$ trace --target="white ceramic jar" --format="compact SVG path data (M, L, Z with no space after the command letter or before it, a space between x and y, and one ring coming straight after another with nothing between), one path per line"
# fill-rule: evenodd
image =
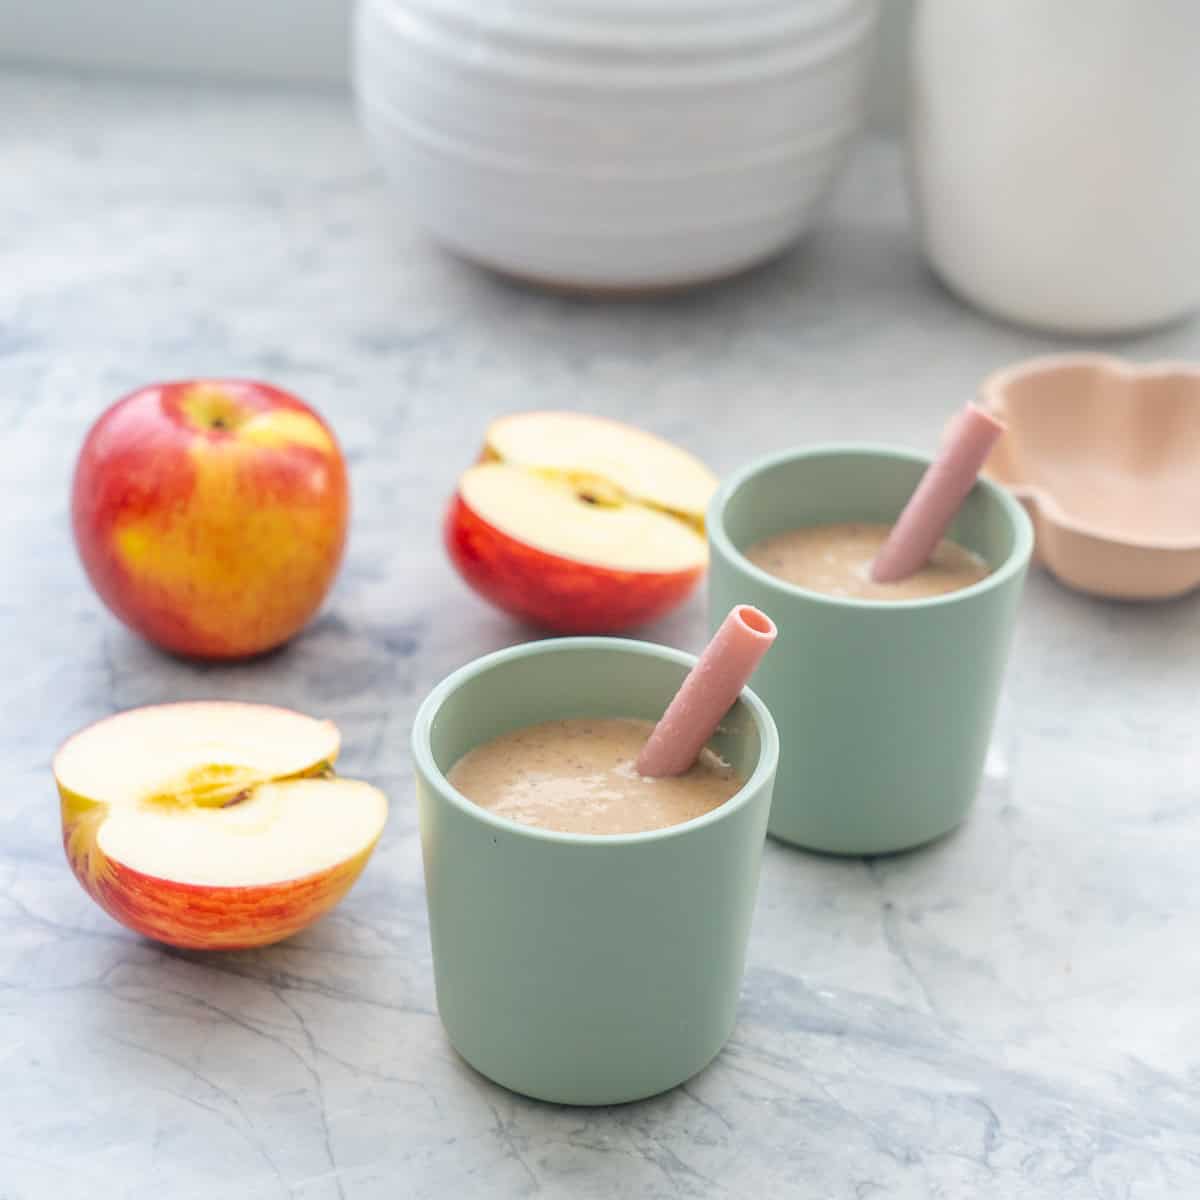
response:
M511 0L360 0L356 20L353 76L361 117L370 142L413 215L448 247L502 272L553 285L599 290L646 289L690 283L735 273L780 251L806 229L860 122L875 13L872 0Z
M928 259L950 287L981 308L1020 323L1070 332L1109 333L1151 327L1200 306L1200 2L1184 0L918 0L913 31L910 120L911 175L919 227Z

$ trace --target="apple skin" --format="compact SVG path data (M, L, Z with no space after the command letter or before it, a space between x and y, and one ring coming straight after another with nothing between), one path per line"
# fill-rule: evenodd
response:
M208 886L180 883L151 876L107 857L95 842L106 808L60 789L64 849L71 869L86 892L113 919L142 936L186 950L235 950L267 946L291 936L319 919L340 902L358 878L375 848L375 842L352 858L324 871L270 885Z
M631 572L590 565L549 553L508 536L477 514L457 492L451 499L444 521L444 540L449 556L465 581L480 595L506 612L541 629L562 634L596 634L617 633L649 623L677 607L692 592L704 574L704 566L669 573Z
M85 571L103 602L126 625L161 648L194 659L236 659L262 653L287 641L309 621L321 604L341 564L349 518L349 492L346 465L331 429L300 399L267 384L244 380L161 382L117 400L97 421L85 440L75 470L71 506L74 537Z

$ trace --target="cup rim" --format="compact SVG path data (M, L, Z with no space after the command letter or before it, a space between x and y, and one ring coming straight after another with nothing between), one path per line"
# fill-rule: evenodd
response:
M680 837L728 818L751 801L764 787L777 766L779 750L778 730L766 704L747 686L738 698L747 705L759 734L760 754L754 769L735 794L714 809L688 821L658 829L622 834L589 834L558 831L525 824L495 814L468 799L451 784L434 759L431 746L431 725L449 696L476 677L516 659L535 655L573 650L619 652L656 658L691 669L697 656L673 648L634 639L603 637L564 637L519 644L481 656L452 672L433 688L418 709L412 728L411 747L415 767L434 783L455 808L483 824L538 841L597 848L625 846Z
M706 527L711 547L766 589L782 597L799 598L822 605L868 611L891 610L907 611L964 603L1005 584L1027 566L1034 548L1033 524L1023 506L1008 490L981 476L977 482L996 501L1007 516L1014 533L1013 547L1003 562L981 580L965 588L931 597L889 600L833 596L780 580L751 562L729 537L723 518L730 499L753 477L777 466L802 460L848 455L912 463L927 467L933 459L916 451L870 442L829 442L808 447L788 449L757 458L727 477L714 494L707 509Z

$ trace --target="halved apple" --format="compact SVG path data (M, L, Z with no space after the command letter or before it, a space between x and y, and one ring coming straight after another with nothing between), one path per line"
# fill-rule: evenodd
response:
M131 710L100 721L68 739L52 764L60 796L64 844L70 865L83 887L115 920L148 937L184 948L231 949L266 945L296 933L339 903L361 872L382 831L387 813L386 797L368 784L332 777L341 739L334 724L266 705L226 702L189 702Z
M717 481L710 471L686 451L644 431L612 420L568 412L532 412L501 418L489 427L480 461L462 475L446 516L444 533L448 552L463 577L477 592L502 609L533 624L559 633L613 633L649 622L679 605L695 587L708 565L703 516Z

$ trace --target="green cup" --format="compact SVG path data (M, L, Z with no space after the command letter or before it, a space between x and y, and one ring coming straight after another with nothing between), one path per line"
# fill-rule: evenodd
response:
M841 854L879 854L907 849L944 835L963 820L979 787L1033 538L1028 515L1007 492L982 479L971 491L949 534L991 565L989 577L970 587L935 598L894 602L833 598L780 581L752 564L741 550L764 537L814 523L894 522L930 461L922 456L870 445L826 445L781 453L754 462L727 480L713 498L707 521L710 541L709 614L714 629L735 603L753 603L771 616L779 628L778 641L755 674L754 685L776 719L781 739L781 756L769 826L772 836L812 849Z
M776 728L763 702L746 689L710 743L747 781L724 805L694 820L661 830L625 835L598 836L562 833L517 824L472 804L449 784L445 774L466 751L507 732L547 720L589 716L658 719L695 660L689 655L647 643L606 638L567 638L522 645L477 659L443 681L424 702L414 723L413 749L438 1009L452 1045L473 1067L505 1087L539 1099L581 1106L633 1101L674 1087L701 1070L719 1051L733 1028L778 753Z

